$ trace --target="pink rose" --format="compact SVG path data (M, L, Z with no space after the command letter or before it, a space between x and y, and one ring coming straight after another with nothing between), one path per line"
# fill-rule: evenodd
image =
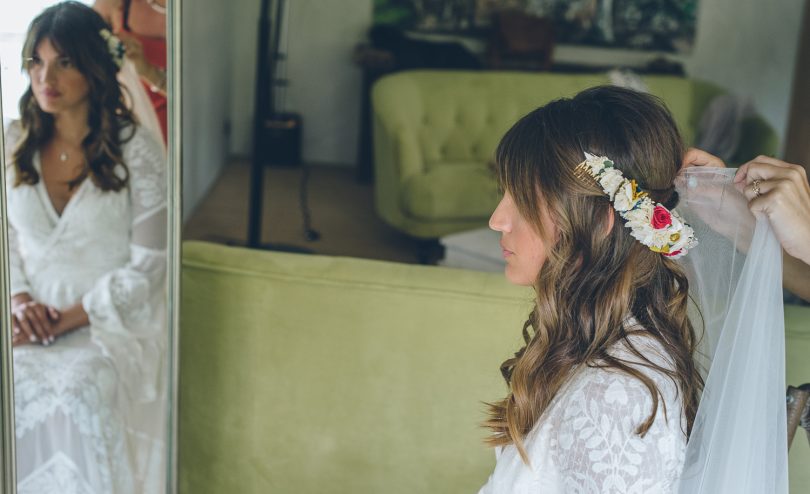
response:
M654 209L651 219L651 226L655 229L661 229L670 226L672 222L670 212L664 207L660 205L656 205Z

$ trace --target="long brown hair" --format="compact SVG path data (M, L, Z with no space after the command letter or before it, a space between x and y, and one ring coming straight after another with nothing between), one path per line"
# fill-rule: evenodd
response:
M685 435L690 433L703 383L695 361L697 340L693 326L687 316L688 282L677 262L652 251L634 239L596 182L576 176L574 167L584 160L584 152L610 157L626 177L634 179L654 200L672 209L679 200L672 184L682 162L683 144L674 120L661 101L649 95L606 85L584 91L570 99L559 99L533 111L516 123L501 140L496 153L496 165L500 186L510 193L520 214L530 222L547 245L552 246L535 282L536 305L523 329L525 346L500 366L510 391L505 399L489 405L489 417L485 424L493 433L487 441L492 446L514 444L527 464L524 439L574 371L583 366L612 368L640 380L650 392L653 405L649 416L635 431L643 436L651 426L663 397L653 380L639 370L637 365L621 360L608 351L622 341L643 366L666 375L676 383L686 419ZM673 367L663 367L646 357L627 337L632 333L649 336L666 350ZM542 227L541 208L546 210L555 224L554 238ZM639 321L637 327L626 327L629 315ZM611 213L614 226L608 230Z
M69 58L86 79L89 86L89 106L88 123L90 131L82 143L87 162L80 174L68 183L72 189L89 176L101 190L121 190L128 182L128 169L123 161L121 145L131 138L135 130L134 117L126 105L123 91L116 77L118 68L109 51L107 43L100 35L102 29L112 29L92 8L77 2L70 1L60 3L45 10L33 20L29 28L22 52L23 69L27 71L29 60L36 56L36 48L47 38L61 54ZM16 172L15 186L23 184L35 185L40 178L33 164L34 154L54 136L54 117L40 109L30 85L19 102L22 132L20 140L13 153L12 162ZM128 128L128 134L122 137L122 131ZM115 172L119 165L123 173Z

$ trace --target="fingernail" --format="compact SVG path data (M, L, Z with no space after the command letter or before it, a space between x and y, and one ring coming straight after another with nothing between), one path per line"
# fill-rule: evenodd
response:
M55 337L53 336L52 335L49 339L50 343L51 342L55 341Z
M29 340L32 342L36 342L37 340L37 338L35 336L31 335L30 337L29 335Z

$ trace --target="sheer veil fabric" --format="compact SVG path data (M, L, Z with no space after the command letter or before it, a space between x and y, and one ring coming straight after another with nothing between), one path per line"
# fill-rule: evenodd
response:
M689 168L675 182L680 196L678 210L693 227L700 243L681 260L688 274L692 303L690 317L701 339L701 356L706 384L688 444L679 489L679 493L788 493L788 482L785 395L785 351L781 248L766 218L752 215L747 208L747 200L733 185L734 169L710 168Z

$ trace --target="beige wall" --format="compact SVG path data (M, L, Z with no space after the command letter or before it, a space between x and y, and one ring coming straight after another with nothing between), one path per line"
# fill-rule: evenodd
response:
M352 165L355 161L358 135L361 73L352 63L351 58L355 45L364 39L366 31L371 22L372 0L286 0L286 22L287 32L282 34L282 52L287 52L286 77L291 83L286 91L285 108L300 113L303 119L303 159L308 162L344 164ZM259 2L254 0L251 5L233 13L233 30L234 42L232 47L233 71L231 118L233 130L231 152L238 155L248 155L251 149L256 56L256 39Z
M188 218L196 206L218 177L230 154L228 140L223 128L230 117L232 76L231 43L233 2L225 2L218 0L185 0L183 4L182 21L182 35L183 51L181 59L183 103L183 208L184 218Z
M699 20L694 53L686 63L690 75L714 82L741 96L750 97L757 109L776 130L783 150L786 135L795 66L801 29L804 0L777 0L769 3L758 0L700 0Z

